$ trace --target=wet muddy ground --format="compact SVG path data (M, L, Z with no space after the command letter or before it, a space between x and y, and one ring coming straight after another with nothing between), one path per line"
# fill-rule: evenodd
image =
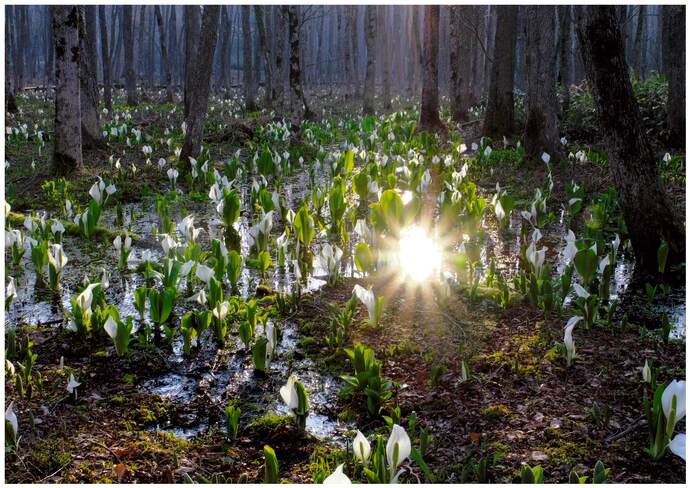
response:
M355 283L372 283L355 272L351 254L355 238L346 245L341 280L334 286L326 285L324 270L316 269L302 281L302 300L293 315L269 317L281 331L276 353L267 376L256 376L249 354L233 329L226 347L218 349L209 329L197 341L199 347L189 356L184 355L179 335L170 345L145 348L124 359L117 357L110 341L95 349L82 344L64 329L71 298L84 277L109 272L106 302L117 306L121 316L138 316L133 304L133 291L144 282L135 269L145 248L161 258L161 246L150 230L159 222L151 197L123 204L125 216L133 209L138 216L131 229L137 236L128 274L115 269L116 254L110 243L91 242L65 235L63 245L70 259L62 276L62 291L56 295L38 285L28 254L17 269L9 268L17 280L17 298L6 315L6 324L32 340L42 387L30 401L17 399L13 384L6 383L6 395L14 400L24 432L17 454L6 458L9 482L89 482L107 481L174 482L201 475L229 482L262 480L264 443L274 447L281 465L282 480L311 482L318 459L327 458L334 469L357 428L366 433L387 433L383 419L369 417L358 402L340 398L341 375L349 372L343 357L333 357L324 342L328 304L348 301ZM373 285L387 296L382 328L365 326L366 311L360 304L352 339L372 347L383 362L384 375L394 381L393 405L400 406L403 420L416 411L418 423L435 437L425 458L438 481L456 482L483 457L498 455L489 478L494 481L512 481L523 463L543 465L547 482L565 482L571 467L588 475L598 459L612 469L611 480L622 482L681 482L685 477L685 464L669 454L663 465L650 462L641 452L646 442L646 426L626 431L639 420L641 396L640 369L647 357L662 365L660 375L666 379L684 376L685 288L676 287L647 307L643 291L628 291L635 265L630 254L621 251L611 282L611 299L620 298L631 313L626 327L613 333L597 328L576 332L580 360L569 370L555 352L566 317L548 316L521 303L512 303L503 311L484 295L473 302L457 287L441 302L431 290L437 283L415 286L397 277L381 276ZM491 259L509 279L518 269L521 217L515 210L507 230L498 230L489 211L482 224L481 272L485 274ZM291 373L299 377L309 394L310 409L304 436L297 433L277 392ZM201 245L222 234L222 224L211 204L195 202L182 192L173 203L173 221L179 220L178 204L183 203L202 231ZM558 218L542 230L548 260L556 270L562 263L566 228ZM666 344L640 334L639 325L653 329L662 312L670 316L676 341ZM239 438L232 443L225 435L223 409L233 402L242 408ZM283 194L292 208L310 189L305 175L296 175L283 185ZM271 290L287 292L294 288L294 273L287 267L271 270L268 280ZM252 298L260 281L256 272L245 267L240 283L239 296ZM73 370L82 383L76 400L65 393L66 378ZM252 216L244 212L236 227L242 239L243 255L247 252L247 231ZM406 481L428 480L413 462L405 467ZM108 207L100 224L114 229L115 211ZM467 360L473 380L459 382L462 360ZM173 313L177 319L192 306L180 298ZM241 188L242 208L249 208L248 181ZM448 262L438 276L454 272ZM316 236L315 254L326 239ZM274 224L274 238L283 226ZM492 186L482 189L490 199Z

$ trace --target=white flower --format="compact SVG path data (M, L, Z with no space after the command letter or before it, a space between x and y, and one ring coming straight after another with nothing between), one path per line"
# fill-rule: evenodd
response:
M177 179L179 175L179 172L175 169L170 167L167 171L167 175L173 186L176 184Z
M550 156L548 153L544 152L544 154L543 152L541 158L547 165L550 161Z
M203 289L200 289L198 292L187 299L189 301L194 301L198 303L202 306L206 304L207 300L206 295Z
M48 253L48 259L51 266L59 273L62 269L67 263L68 259L62 248L61 244L52 244Z
M75 393L75 389L79 386L81 385L81 384L77 382L72 372L70 375L68 383L66 387L66 390L71 394Z
M117 335L117 324L113 318L111 317L113 316L108 316L108 317L104 325L104 329L108 335L111 339L115 340Z
M394 472L401 463L408 458L411 452L411 442L406 430L395 423L386 445L386 453L388 462L391 472ZM396 444L398 446L397 455L394 460L394 453Z
M566 247L564 251L564 259L566 264L570 264L570 263L574 258L578 251L575 243L576 237L572 230L569 229L566 238Z
M674 380L665 388L661 398L662 408L668 422L675 426L675 424L685 416L686 402L686 383L683 379L682 381ZM675 415L673 418L669 418L671 412L672 400L675 396L676 400L676 406Z
M668 446L672 453L680 457L685 461L687 456L685 455L686 449L686 443L685 434L681 433L675 436L670 442Z
M93 298L93 291L96 287L101 286L101 283L93 283L88 285L84 291L77 297L77 302L80 308L85 311L90 311Z
M296 410L299 405L299 400L297 392L295 385L296 380L294 376L291 375L288 379L286 385L282 386L279 391L280 395L284 402L287 406L289 410Z
M51 231L53 234L60 233L64 233L65 229L63 225L59 220L55 219L53 219L53 223L51 226Z
M527 260L531 263L535 270L535 275L540 276L541 274L541 270L543 266L545 259L546 248L544 247L539 250L536 249L535 241L531 242L526 251Z
M651 383L652 377L651 370L648 364L647 358L646 360L645 358L645 363L642 372L643 381L647 383Z
M179 273L181 277L185 277L188 275L192 268L195 263L194 261L190 260L185 262L181 265Z
M207 266L202 264L198 264L196 271L196 277L205 283L208 283L215 273L213 269Z
M163 234L165 235L161 241L161 245L166 256L170 254L170 251L174 251L177 247L177 243L173 237L167 234Z
M5 414L5 420L9 423L13 430L15 440L19 431L19 427L18 420L13 407L13 402L10 402Z
M351 480L343 473L343 468L344 464L340 464L333 473L323 480L323 484L351 484Z
M573 283L573 286L578 297L582 298L587 299L590 297L590 293L585 290L581 285L577 283Z
M9 279L8 283L6 287L6 295L5 299L8 300L13 300L17 295L15 281L14 277L9 277Z
M374 322L375 318L376 297L371 287L366 291L361 285L356 284L353 289L353 292L357 297L366 307L368 311L370 321Z
M229 312L229 304L226 300L222 302L219 302L213 310L213 315L216 319L220 320L224 320L227 316Z
M183 219L177 227L182 229L185 235L187 242L194 242L197 238L202 229L200 228L194 228L193 223L194 217L190 214Z
M581 316L574 316L569 319L567 323L565 328L564 339L564 343L566 348L567 358L567 363L569 367L575 355L575 347L572 335L573 330L575 326L582 318Z
M355 457L365 465L367 464L371 451L371 446L369 442L363 434L358 430L357 431L355 438L353 442L353 453Z

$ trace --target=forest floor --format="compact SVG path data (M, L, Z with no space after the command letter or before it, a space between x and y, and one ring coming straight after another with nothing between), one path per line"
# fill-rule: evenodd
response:
M417 432L424 427L434 438L423 457L437 482L480 481L480 462L486 458L489 466L486 481L509 482L518 479L521 465L542 465L546 482L567 482L571 469L590 477L597 460L610 469L609 482L683 483L686 463L669 453L657 464L642 452L649 440L642 408L641 366L652 359L661 381L685 377L685 343L681 340L663 342L651 331L659 327L658 316L648 311L643 290L628 287L623 300L627 320L618 320L613 328L577 329L576 336L578 360L567 369L556 345L562 340L565 316L544 313L519 300L512 300L504 310L493 302L490 290L481 288L476 298L454 292L441 302L427 288L388 279L344 277L337 284L304 294L293 317L299 337L288 361L310 359L318 369L334 377L349 373L344 354L333 354L326 344L328 304L343 304L351 297L354 284L373 285L385 295L386 308L381 327L365 325L366 311L359 307L351 340L372 348L383 362L384 375L395 383L390 405L399 406L401 420L416 412ZM237 440L229 441L221 424L215 423L188 438L157 428L163 425L190 425L202 413L222 418L222 408L201 397L183 408L174 400L141 388L147 381L170 372L166 351L156 348L141 349L124 358L90 348L61 327L28 323L16 324L18 337L28 337L38 358L33 370L42 383L29 401L19 397L13 383L5 383L6 404L12 401L24 430L16 452L5 456L7 483L64 482L180 482L183 478L257 482L263 479L263 446L268 443L277 453L283 482L312 482L317 474L346 461L349 474L356 468L344 452L344 444L297 434L288 417L262 412L245 421L245 406ZM107 159L112 155L126 165L136 161L141 175L118 187L117 201L130 204L164 191L168 182L154 170L157 159L168 155L152 153L153 168L145 167L140 149L117 141L104 150L85 152L85 168L69 180L70 192L80 204L97 175L113 171ZM17 213L57 208L41 185L54 177L47 166L50 142L39 153L37 144L6 143L6 198ZM612 184L606 165L588 162L553 165L554 190L552 199L563 201L565 184L572 180L584 186L589 196L606 191ZM511 188L517 200L527 200L545 177L543 165L506 166L476 175L479 186L490 192L497 182ZM328 407L332 416L345 424L387 436L386 422L354 406L362 401L336 396ZM172 123L169 106L154 106L134 115L133 124L149 135ZM50 128L50 105L45 100L20 98L20 122ZM249 140L209 142L212 161L226 159ZM76 399L65 392L64 383L68 370L84 380ZM680 183L667 184L677 211L685 211L685 190ZM405 468L407 481L431 481L415 463ZM206 137L228 132L222 126L223 116L212 115ZM195 373L199 377L216 370L213 358ZM461 381L464 358L471 373L471 381ZM468 145L476 138L476 131L463 136Z

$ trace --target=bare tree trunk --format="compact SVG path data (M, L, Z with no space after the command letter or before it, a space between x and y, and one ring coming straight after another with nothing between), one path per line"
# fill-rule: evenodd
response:
M82 146L86 148L105 147L105 142L101 134L99 125L98 102L99 98L96 69L97 64L96 57L96 7L92 5L79 8L81 20L79 24L80 59L80 97L82 140Z
M228 74L229 69L228 60L228 49L230 36L232 35L232 24L228 12L230 6L221 6L221 41L219 54L220 58L220 74L219 85L223 91L224 97L228 97L228 87L229 89Z
M137 105L136 77L134 67L133 42L133 24L132 11L133 7L130 5L123 5L123 19L122 24L125 60L125 86L127 94L127 105L133 106Z
M11 10L9 7L6 7L6 13L8 17L6 24L5 33L6 50L5 57L5 108L7 112L13 114L18 112L18 109L14 92L10 68L10 61L13 57L15 48L14 46L13 37L11 33L11 19L9 18Z
M155 17L159 32L161 55L161 61L165 76L166 97L165 101L169 103L175 102L172 91L172 80L171 71L165 39L165 32L164 32L162 15L160 10L160 6L156 5L154 7Z
M381 34L382 57L381 61L382 65L382 77L383 91L382 96L384 109L389 110L391 109L391 97L390 74L389 46L387 26L386 6L384 5L379 6L379 27Z
M569 74L570 66L570 44L572 22L571 15L571 5L562 5L557 7L557 11L559 19L559 59L558 82L561 88L563 101L561 107L561 114L565 115L569 107L570 100L569 93L569 88L570 78Z
M170 60L172 65L173 83L174 87L179 87L180 71L179 54L181 50L178 45L177 28L176 5L170 5L169 28L169 34Z
M199 44L199 49L194 59L196 60L190 68L188 72L190 84L189 101L190 101L189 114L186 118L187 130L180 157L180 162L189 162L190 157L198 157L202 141L204 120L206 115L210 90L210 83L213 64L215 47L217 42L220 11L220 5L206 5L204 8L201 29L201 38ZM189 166L185 165L180 170L184 173L189 171Z
M669 133L669 144L673 147L685 150L685 134L686 130L685 112L685 12L685 5L663 5L663 10L668 13L670 18L668 22L670 49L673 54L670 58L668 65L668 93L667 112Z
M283 101L285 83L284 70L285 34L286 30L285 25L285 14L282 8L278 7L274 7L276 8L276 53L275 61L276 65L276 75L275 88L276 86L275 100L282 106L284 99Z
M81 168L83 164L82 159L80 103L80 92L79 69L80 57L79 34L79 22L80 18L77 6L55 5L52 9L52 18L55 48L56 76L55 109L55 131L52 164L54 171L61 176Z
M241 12L242 31L243 41L243 76L245 107L246 111L251 112L257 110L256 99L256 89L252 59L253 54L250 25L250 5L241 5Z
M365 78L363 90L363 113L366 115L373 114L375 110L374 103L375 91L375 52L377 31L376 26L377 20L376 9L376 5L366 5L366 47L367 53Z
M465 24L467 20L471 6L451 5L450 10L450 31L449 35L450 49L450 97L452 118L456 122L464 122L468 120L471 103L470 87L469 82L471 62L469 43L470 30Z
M539 158L544 151L554 159L560 158L558 129L557 124L557 101L555 87L556 52L554 39L555 31L555 6L531 5L527 7L527 58L526 62L527 74L527 88L525 101L526 113L525 136L525 147L527 158Z
M513 84L515 65L515 47L517 39L517 20L518 6L501 5L496 7L497 11L497 22L495 32L495 41L494 58L492 66L487 105L483 129L483 134L495 139L512 134L514 129L514 113Z
M440 132L445 132L445 128L441 122L439 116L438 73L439 34L438 30L440 9L438 5L425 5L424 53L424 80L422 90L421 100L420 119L417 128L418 131Z
M610 169L616 185L618 197L636 256L636 272L641 271L651 274L657 274L657 251L662 239L668 241L670 249L669 263L685 259L683 229L673 214L666 192L660 182L656 164L657 160L645 133L638 105L633 93L625 58L623 40L613 7L599 6L577 7L577 35L583 57L587 78L593 93L602 132L606 142Z
M18 14L15 19L18 27L18 36L19 42L15 43L16 49L16 57L17 61L16 66L18 81L17 89L20 91L26 86L26 75L25 70L26 64L26 58L29 52L29 38L27 17L26 6L15 6L15 12Z
M145 97L143 86L145 68L144 64L145 64L146 53L144 47L144 34L146 30L145 24L146 4L139 5L138 37L137 48L138 52L137 61L138 68L136 71L136 77L140 82L142 86L142 96Z
M259 36L259 47L261 54L263 52L266 77L264 103L266 107L270 107L273 102L273 72L271 50L267 39L265 22L264 17L264 10L266 6L255 5L254 8L255 18Z
M195 64L194 60L198 58L198 48L200 32L200 11L198 5L184 5L184 12L185 47L184 68L185 75L184 92L184 114L185 120L190 115L191 99L191 94L194 90L193 85L194 76L193 67Z
M352 52L352 56L353 78L352 77L353 93L355 99L358 99L360 95L360 83L359 52L358 19L358 5L349 6L351 18L350 39L350 48Z
M312 114L307 103L302 86L300 62L300 46L299 27L298 6L294 5L282 7L287 14L288 22L290 61L289 70L289 81L291 93L290 99L291 113L299 119L304 118L310 118Z
M98 6L99 12L100 36L101 46L103 78L104 94L104 103L107 110L112 112L112 91L110 75L110 63L108 37L105 9L104 4Z
M46 86L49 86L54 80L54 49L52 29L52 21L50 11L50 6L46 6L47 12L46 48L47 48L46 57L45 76L46 82Z
M645 5L639 5L638 7L637 22L634 39L633 56L634 61L633 65L633 69L636 77L640 80L644 80L644 52L645 50L642 44L642 40L644 28L644 21L646 13L646 9Z

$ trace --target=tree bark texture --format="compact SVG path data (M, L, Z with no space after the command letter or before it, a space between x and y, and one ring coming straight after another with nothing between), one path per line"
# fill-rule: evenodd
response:
M554 159L560 158L559 143L559 136L557 124L557 102L555 80L556 63L555 32L555 6L531 5L527 7L527 37L526 56L527 86L525 104L526 113L525 136L525 150L528 158L539 159L544 151Z
M495 31L495 41L494 58L491 71L488 98L483 129L483 134L494 139L512 134L514 129L514 110L513 85L515 66L515 49L517 38L517 20L518 6L501 5L496 7L497 11L497 27Z
M220 12L220 5L205 5L201 27L201 38L199 44L199 50L196 54L194 63L188 73L190 83L189 102L190 100L189 114L186 119L187 130L180 157L181 162L188 163L190 157L198 157L200 151L203 134L203 125L207 110L210 88L210 83L214 57L214 53L217 41ZM188 171L190 167L186 166L181 169L182 173Z
M614 7L600 6L577 7L577 36L583 58L587 79L592 91L609 159L609 166L616 186L618 197L636 257L636 270L651 274L657 274L657 251L662 240L666 240L670 245L669 264L685 258L685 240L682 227L674 215L666 193L660 182L657 167L657 159L649 143L644 130L638 105L634 95L625 58L623 40Z
M79 69L80 58L79 37L79 24L80 18L78 6L56 5L52 7L52 19L55 48L56 78L55 109L55 131L52 163L54 171L59 175L65 175L81 168L83 164L82 157L80 103L80 92Z

